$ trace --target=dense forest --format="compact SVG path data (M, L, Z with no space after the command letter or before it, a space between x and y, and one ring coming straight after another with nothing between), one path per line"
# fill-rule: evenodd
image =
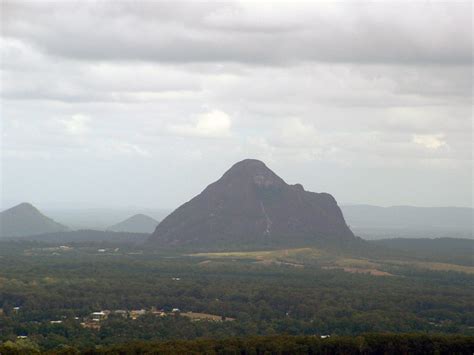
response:
M300 264L285 262L281 259L255 261L255 254L249 253L240 258L223 256L174 254L140 250L134 247L94 245L55 246L26 242L20 243L2 243L0 250L0 340L4 346L25 346L45 351L73 347L83 351L100 346L106 347L138 340L149 341L188 340L204 338L222 339L233 337L288 335L297 336L357 336L370 332L474 335L474 276L465 272L420 269L396 264L385 264L380 275L346 272L342 269L320 266L330 256L322 255L313 260L305 253ZM93 320L92 312L99 312L101 318Z
M474 352L474 337L462 336L430 335L432 336L411 334L406 335L388 334L365 334L355 337L339 336L324 338L312 336L277 336L217 339L202 339L189 341L183 340L160 342L152 342L138 341L122 344L90 348L82 350L81 353L89 355L100 354L169 354L173 353L186 354L314 354L334 355L339 354L351 355L378 354L464 354L469 355ZM7 355L12 355L28 353L32 354L39 353L39 349L26 340L15 344L11 342L0 345L0 353ZM77 348L66 346L50 352L56 354L75 354L80 352Z

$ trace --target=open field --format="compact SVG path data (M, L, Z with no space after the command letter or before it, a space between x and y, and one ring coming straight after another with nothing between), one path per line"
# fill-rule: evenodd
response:
M415 261L411 262L391 260L384 263L387 265L398 265L410 267L416 269L422 269L436 271L448 271L464 273L470 274L474 274L474 266L469 266L459 265L447 263L433 262L417 262Z
M245 261L268 265L272 264L277 265L283 265L299 267L304 267L310 265L316 265L328 270L333 269L338 269L350 273L364 273L376 276L393 276L393 273L388 271L396 267L437 271L450 271L470 274L474 274L474 266L459 265L448 263L433 262L412 260L385 260L338 256L332 255L325 251L313 248L298 248L294 249L275 250L259 251L231 252L202 253L190 254L192 256L206 259L199 264L204 265L217 261Z
M208 321L218 321L216 322L225 321L231 321L235 320L234 318L226 317L224 317L217 315L205 313L190 312L186 312L184 313L180 313L181 316L186 317L192 320L193 321L199 321L203 320Z
M314 248L296 248L294 249L271 250L267 251L256 251L234 252L199 253L191 254L193 256L213 258L247 259L264 260L270 260L274 261L283 260L287 261L294 260L302 260L320 257L323 253L322 251Z

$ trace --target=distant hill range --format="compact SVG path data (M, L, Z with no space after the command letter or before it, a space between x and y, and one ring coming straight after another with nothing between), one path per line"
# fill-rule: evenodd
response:
M474 238L473 233L473 217L474 209L470 208L454 207L423 207L403 206L383 207L367 205L343 205L341 208L347 222L353 231L358 235L367 239L375 239L401 237L420 238L424 238L428 237L435 238L445 237L468 238Z
M472 266L474 265L474 240L470 239L450 238L437 238L433 239L423 238L412 239L406 238L395 238L393 239L386 239L370 241L370 245L376 245L386 247L393 251L399 251L403 255L410 255L420 259L435 260L443 262Z
M155 229L159 222L154 219L153 218L143 214L137 214L121 222L107 228L107 230L111 231L120 232L143 233L152 233Z
M67 227L56 222L50 218L42 214L39 210L29 203L21 203L21 204L6 210L0 213L0 237L4 238L7 237L14 237L25 236L67 231Z
M102 208L78 206L72 206L68 207L52 207L43 209L44 213L57 221L66 225L74 230L85 229L102 230L106 230L118 222L123 221L132 216L138 214L143 214L159 221L163 219L173 211L169 209L159 208L122 207L116 207Z
M178 208L162 221L151 236L149 242L158 245L176 247L193 246L197 248L230 247L241 247L247 245L286 246L305 245L319 243L335 245L357 240L346 224L335 199L329 193L316 193L307 191L300 185L289 185L262 162L257 160L248 159L235 164L217 181L208 186L203 192Z

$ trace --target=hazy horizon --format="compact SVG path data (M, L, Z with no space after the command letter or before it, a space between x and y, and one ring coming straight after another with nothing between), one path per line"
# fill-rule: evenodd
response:
M163 211L171 211L177 208L182 204L192 199L195 195L193 195L187 200L182 201L181 203L174 206L146 205L135 205L131 204L127 205L91 205L86 202L80 203L72 201L68 202L55 201L54 203L46 203L23 200L13 201L4 201L0 206L0 211L5 210L23 203L29 203L39 209L52 210L62 210L71 211L75 210L79 211L98 210L135 211L133 210L142 211L148 210ZM344 202L345 201L338 201L338 206L369 206L385 208L398 207L430 208L458 208L465 209L463 208L474 209L474 206L437 205L433 206L411 205L406 204L386 205L377 204Z
M258 157L289 184L300 183L309 191L331 193L340 204L439 206L472 207L472 3L409 3L309 4L302 6L252 4L248 2L203 3L159 2L36 3L3 1L2 5L2 53L1 122L2 130L1 209L26 201L43 208L123 208L129 206L173 209L192 198L239 160Z

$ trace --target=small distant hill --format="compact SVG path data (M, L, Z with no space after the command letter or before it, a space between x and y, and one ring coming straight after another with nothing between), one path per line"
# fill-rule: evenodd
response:
M200 194L178 208L161 222L151 236L149 242L160 246L175 247L191 247L201 249L211 249L216 247L237 248L253 245L290 247L297 245L312 245L316 243L324 245L344 245L357 240L347 225L334 197L327 193L316 193L305 190L300 184L290 185L272 171L262 161L247 159L233 165L220 179L207 187Z
M149 216L142 214L137 214L121 222L111 226L107 228L107 230L117 232L143 233L152 233L155 229L159 222Z
M4 238L7 237L12 237L27 236L48 233L67 231L67 227L56 222L52 219L44 215L35 207L29 203L22 203L0 213L0 237Z

